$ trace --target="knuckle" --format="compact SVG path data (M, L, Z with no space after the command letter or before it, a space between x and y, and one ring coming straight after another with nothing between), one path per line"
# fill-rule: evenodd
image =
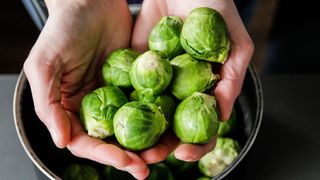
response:
M128 167L130 165L131 161L127 161L129 160L125 158L119 158L117 162L117 164L113 165L118 169L126 169L126 167Z
M252 40L251 39L247 39L249 40L243 42L243 46L242 44L244 50L247 52L248 56L252 56L252 55L254 51L255 46Z

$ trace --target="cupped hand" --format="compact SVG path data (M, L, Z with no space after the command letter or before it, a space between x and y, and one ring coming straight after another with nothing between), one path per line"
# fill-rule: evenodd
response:
M128 151L125 151L116 146L88 136L84 131L78 118L78 112L81 99L84 95L98 86L101 66L104 59L111 51L117 48L129 47L132 29L132 19L125 0L98 0L94 1L86 0L70 0L66 1L56 0L47 0L46 2L49 12L49 17L40 35L30 53L24 65L24 70L30 84L36 112L38 116L48 129L56 145L61 148L66 147L77 156L90 159L104 164L111 165L122 170L128 171L138 179L144 179L148 174L148 169L144 161L137 155Z
M148 0L144 0L141 10L137 18L134 28L131 46L138 51L143 52L148 49L148 36L153 26L160 20L161 16L178 16L184 20L189 12L198 7L210 7L217 10L225 19L229 33L231 44L231 49L227 60L222 66L220 72L221 79L220 80L212 93L214 94L217 100L220 113L220 117L222 121L227 120L230 116L235 101L238 95L240 94L246 71L253 53L253 43L239 15L233 0ZM157 146L145 152L141 155L144 160L151 163L163 160L168 154L172 150L177 146L175 150L175 156L179 159L187 161L195 161L199 159L214 148L216 139L214 137L210 142L204 145L182 144L172 143L168 146ZM174 138L174 136L170 136L170 138L163 138L162 141L166 144ZM176 139L174 142L178 142Z

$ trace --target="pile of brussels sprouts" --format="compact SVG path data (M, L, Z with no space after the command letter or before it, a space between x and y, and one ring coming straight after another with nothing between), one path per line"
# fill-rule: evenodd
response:
M104 63L102 70L102 75L105 85L87 94L82 100L80 110L80 118L88 135L100 139L111 138L113 135L123 148L133 151L140 151L151 147L155 145L163 133L171 129L183 143L206 144L221 131L230 131L230 127L221 130L225 125L219 122L219 114L215 97L209 94L214 85L219 79L219 75L214 73L212 69L224 63L227 58L230 48L228 33L223 17L216 11L210 8L202 7L193 10L186 18L184 22L178 17L172 16L162 17L158 23L152 29L149 36L149 50L141 54L129 48L116 50L111 53ZM219 167L211 167L202 171L205 176L214 176L226 167L236 156L239 149L237 142L231 139L219 137L215 150L204 157L199 163L200 170L217 163ZM174 179L166 165L176 168L175 163L164 163L153 165L151 170L168 172L167 179ZM178 169L182 171L191 165L184 165L185 161L176 163L181 165ZM105 171L111 177L110 172L117 171L111 167L107 167ZM151 173L148 179L156 179ZM82 170L86 173L93 170ZM170 158L174 159L171 154Z
M240 147L237 141L231 138L229 138L237 134L236 130L238 121L234 110L229 120L225 122L221 123L218 133L218 136L216 146L213 150L196 162L187 162L176 159L173 153L172 153L163 161L159 163L149 165L150 170L150 174L146 180L160 180L167 179L165 180L183 179L208 180L216 176L231 164L238 155ZM104 179L109 180L134 180L135 178L127 172L119 170L111 166L106 166L99 164L74 163L69 165L64 171L62 176L64 180L100 180Z

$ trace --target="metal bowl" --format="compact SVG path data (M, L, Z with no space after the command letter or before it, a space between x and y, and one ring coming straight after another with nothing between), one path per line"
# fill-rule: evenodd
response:
M14 97L14 108L13 106L14 119L17 133L25 151L34 164L39 179L60 179L65 168L71 163L87 163L95 165L95 162L88 160L75 157L66 149L62 149L56 148L47 129L37 116L35 112L30 87L28 81L23 71L22 70L17 82ZM263 110L263 96L261 84L258 75L252 66L250 64L245 78L242 91L236 101L235 108L240 123L233 134L234 138L238 140L242 148L242 149L237 158L225 170L215 177L215 179L221 179L225 177L240 163L252 146L258 133L261 122Z

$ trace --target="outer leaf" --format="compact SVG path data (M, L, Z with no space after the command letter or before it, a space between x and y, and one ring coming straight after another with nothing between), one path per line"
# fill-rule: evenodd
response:
M222 63L223 64L227 58L230 48L230 43L228 35L228 31L225 22L223 18L218 12L213 9L206 7L199 7L201 8L194 9L186 18L182 29L180 38L182 46L188 54L195 58L212 62Z

